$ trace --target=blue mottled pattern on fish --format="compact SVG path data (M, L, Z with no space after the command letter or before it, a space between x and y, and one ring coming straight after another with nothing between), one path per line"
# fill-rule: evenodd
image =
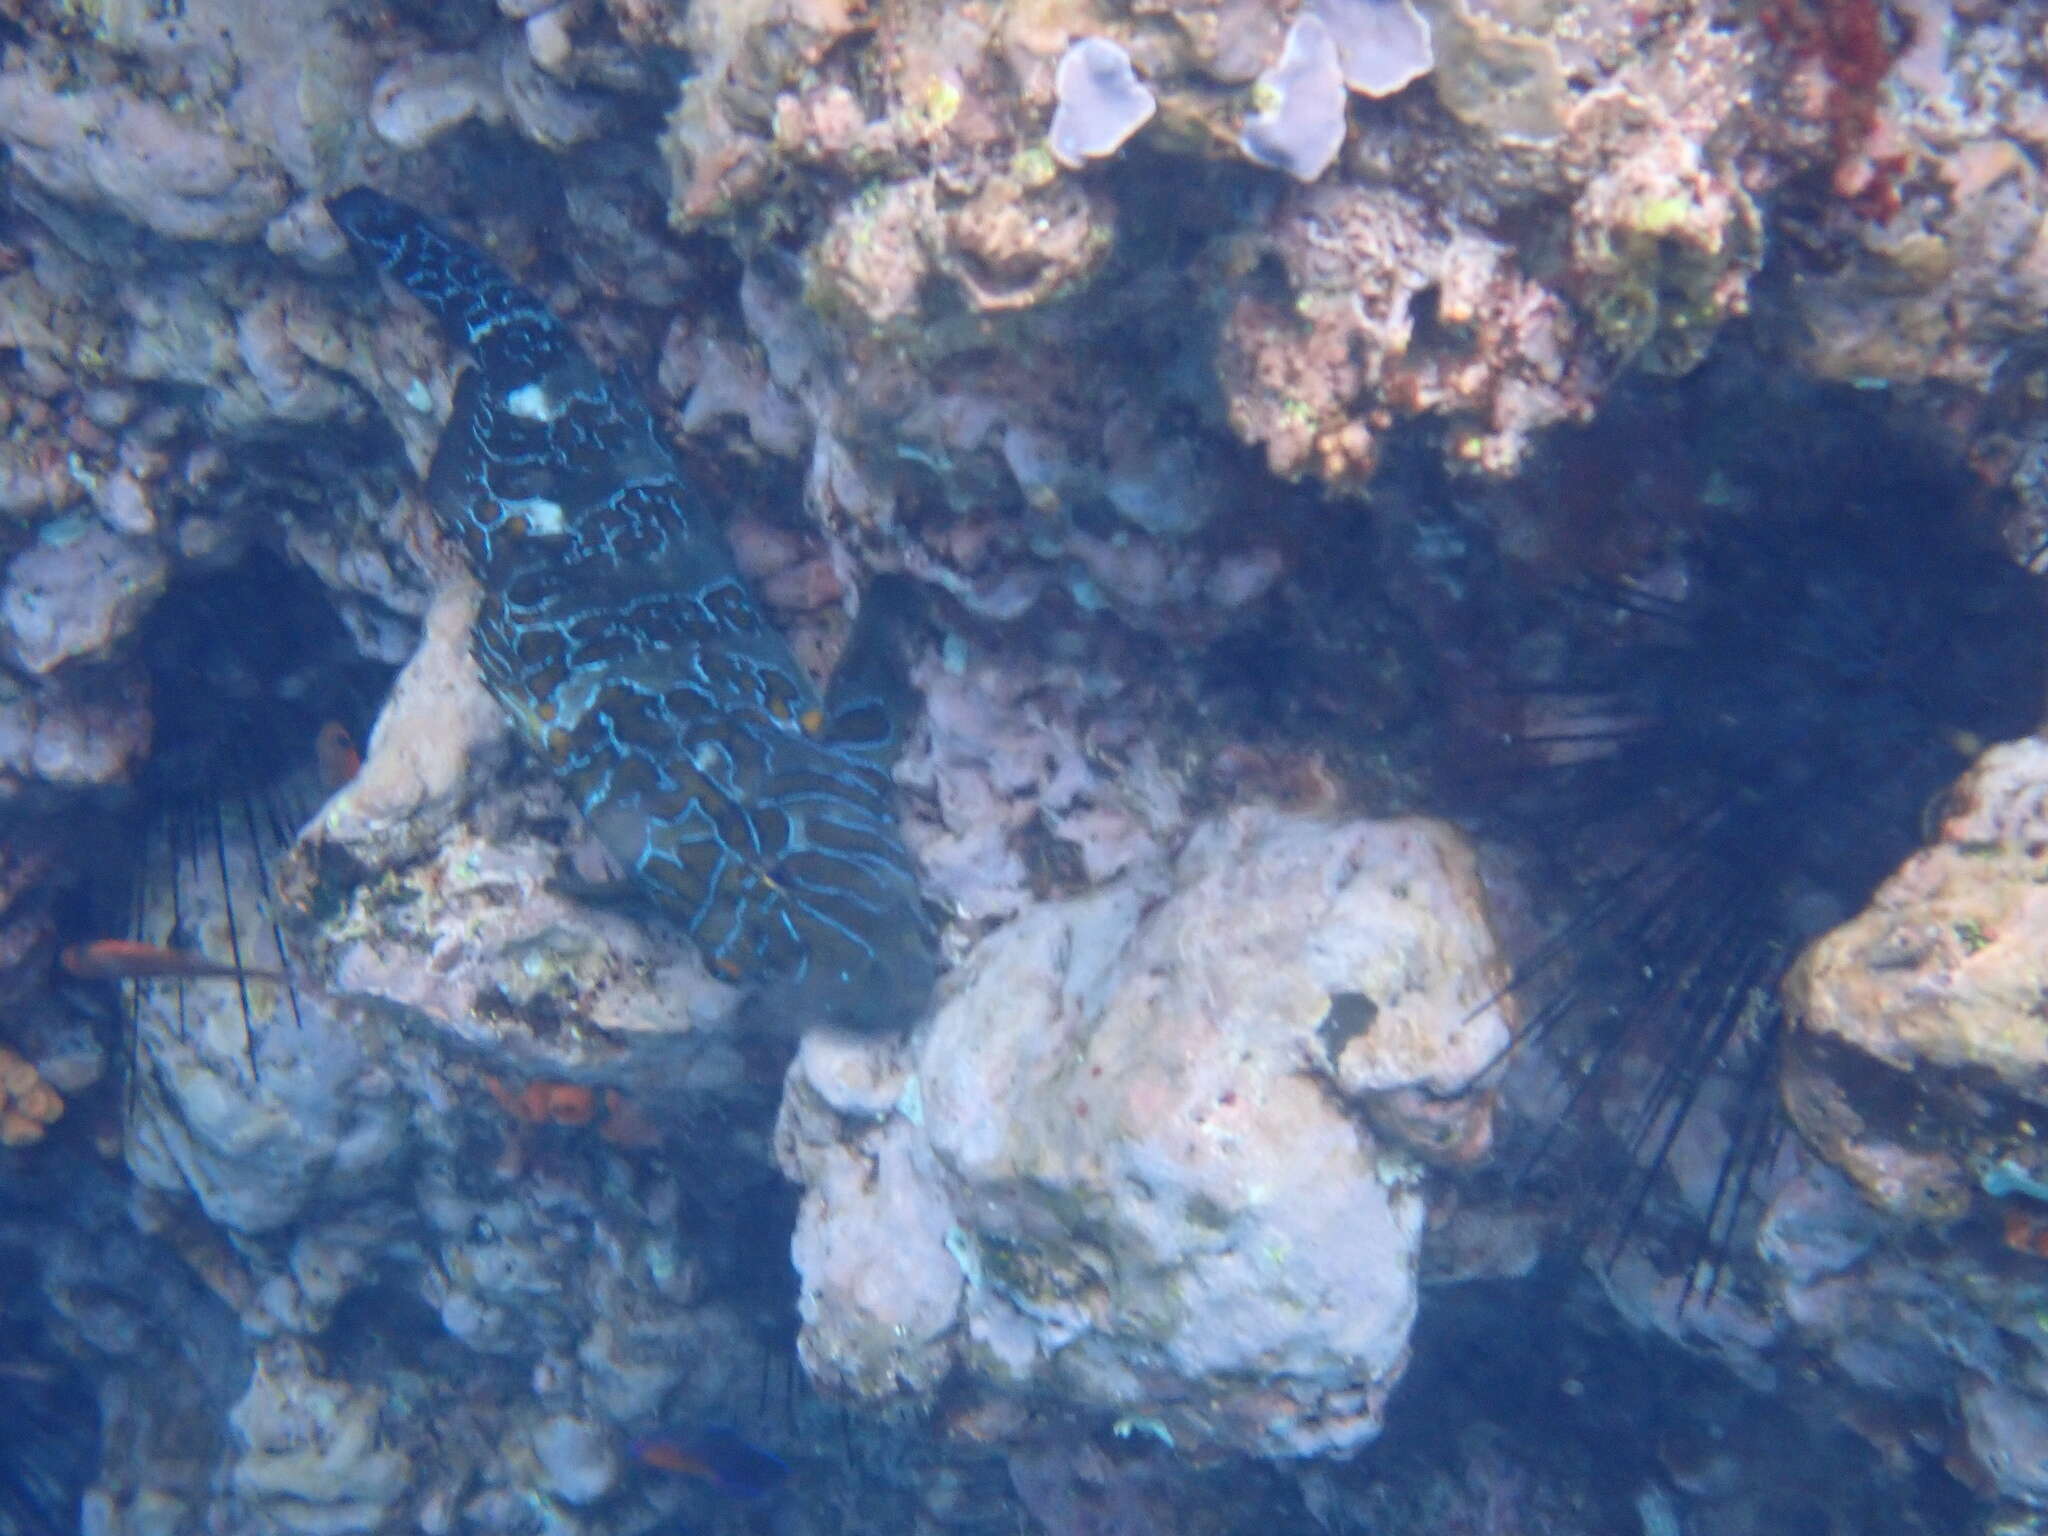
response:
M822 702L779 634L763 620L699 491L684 475L640 396L602 376L559 319L483 255L382 194L359 188L330 199L329 210L353 243L420 300L472 357L428 477L428 496L443 527L461 542L485 593L473 645L485 681L532 745L554 765L605 846L685 925L716 972L771 993L794 1011L868 1029L903 1027L924 1007L936 971L935 941L899 831L888 765L895 743L890 701L851 665Z

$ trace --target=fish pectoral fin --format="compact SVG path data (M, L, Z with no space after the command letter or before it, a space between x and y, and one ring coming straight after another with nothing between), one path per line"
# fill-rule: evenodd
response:
M442 431L423 486L428 503L437 508L461 503L475 486L482 453L472 426L482 402L482 370L472 366L464 368L457 380L450 417Z
M545 882L545 887L552 893L579 904L608 909L616 909L638 904L644 899L644 889L638 881L626 876L606 879L593 879L572 873L557 874Z

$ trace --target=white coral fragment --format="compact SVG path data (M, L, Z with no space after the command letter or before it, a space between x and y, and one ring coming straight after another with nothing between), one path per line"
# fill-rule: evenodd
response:
M1103 37L1085 37L1074 42L1061 58L1055 74L1056 107L1046 140L1053 158L1068 169L1080 169L1087 161L1111 156L1157 112L1154 94L1138 79L1128 53L1118 44Z
M475 117L491 123L501 122L507 111L502 89L480 60L460 55L421 53L402 60L380 77L371 91L368 115L372 129L383 142L403 151L421 149Z
M1309 0L1307 11L1320 19L1336 44L1346 85L1352 90L1374 98L1395 94L1430 72L1436 62L1430 25L1410 0Z
M1262 108L1247 119L1239 143L1250 159L1280 170L1305 183L1316 181L1335 159L1342 145L1346 127L1346 83L1336 41L1326 23L1315 13L1304 13L1290 26L1280 59L1254 82L1254 99Z

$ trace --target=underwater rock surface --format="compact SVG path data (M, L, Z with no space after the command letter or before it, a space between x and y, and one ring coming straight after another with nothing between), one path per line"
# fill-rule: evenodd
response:
M1934 455L1957 471L1936 499L1862 488L1866 515L2038 567L2048 540L2043 0L1242 0L972 8L931 0L184 4L0 6L0 1426L0 1528L147 1532L1158 1531L2026 1531L2048 1511L2040 964L2042 741L1942 743L1979 762L1928 814L1922 849L1789 971L1783 1064L1705 1067L1669 1140L1639 1124L1670 1063L1627 1051L1594 1092L1601 1038L1551 1039L1519 963L1582 918L1588 876L1636 849L1558 869L1483 808L1536 712L1513 689L1568 648L1559 604L1592 594L1620 658L1699 589L1714 541L1819 517L1814 465ZM937 998L888 1041L765 1027L761 999L708 969L683 923L625 895L604 842L482 684L470 648L490 572L447 540L425 480L465 363L421 312L355 268L325 201L359 184L406 202L502 267L647 439L704 487L703 548L742 575L797 695L862 659L854 612L888 579L917 594L890 693L908 911L941 935ZM789 1475L751 1504L712 1446L757 1450ZM1592 738L1615 725L1620 686L1551 713ZM1575 1196L1611 1181L1641 1197L1589 1224ZM1854 677L1853 626L1825 627L1831 678ZM1573 1159L1584 1126L1635 1161ZM1702 1254L1735 1169L1745 1200Z
M1405 1356L1426 1207L1419 1171L1397 1139L1367 1128L1370 1099L1414 1088L1450 1100L1506 1047L1506 1023L1488 999L1495 972L1471 855L1449 828L1422 821L1343 824L1251 810L1197 828L1164 887L1142 877L1034 910L978 947L928 1029L901 1059L848 1060L846 1045L814 1036L798 1059L777 1140L785 1168L806 1187L793 1253L804 1283L801 1351L815 1374L869 1398L974 1381L982 1391L1050 1398L1138 1423L1185 1452L1224 1449L1293 1456L1351 1449L1372 1436ZM1484 1099L1462 1109L1484 1141Z

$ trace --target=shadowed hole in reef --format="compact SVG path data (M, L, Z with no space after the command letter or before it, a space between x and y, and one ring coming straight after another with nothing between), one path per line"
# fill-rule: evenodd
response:
M1640 1236L1661 1272L1683 1274L1686 1297L1748 1251L1749 1193L1783 1145L1775 1076L1788 1018L1781 983L1807 942L1856 913L1922 839L1930 808L1982 747L2034 729L2048 684L2048 611L2040 584L1994 546L1997 506L1935 447L1893 427L1883 404L1832 391L1787 395L1736 364L1678 386L1625 392L1596 428L1560 437L1524 482L1558 576L1545 584L1541 556L1511 574L1531 594L1516 662L1494 678L1494 760L1449 797L1484 830L1520 852L1538 910L1565 914L1516 953L1511 990L1552 1081L1518 1056L1525 1126L1506 1160L1575 1207L1577 1239L1610 1260Z
M137 785L140 811L146 817L178 805L260 789L314 763L316 742L323 727L338 722L360 742L389 683L391 668L363 658L317 579L260 545L229 567L189 575L176 582L146 618L138 636L139 654L149 674L156 729L150 757Z
M337 725L361 741L390 680L390 667L364 660L316 578L259 547L229 566L186 575L172 584L107 670L137 669L147 676L151 748L131 787L90 801L76 816L72 859L85 881L67 896L61 924L67 944L133 940L204 954L206 959L287 972L285 984L268 990L287 1030L300 998L270 910L276 862L325 795L315 754L323 726ZM41 1328L38 1284L26 1283L0 1297L0 1536L77 1530L80 1491L97 1473L100 1408L93 1389ZM197 982L142 976L123 985L98 976L69 984L70 996L121 1037L123 1117L130 1125L150 1059L142 1044L145 997L188 1045L197 1035L198 987L227 988L238 1001L247 1058L230 1066L251 1081L260 1075L257 1049L266 1021L254 1012L251 987L232 978ZM145 1317L156 1304L186 1308L180 1327L204 1307L184 1293L198 1290L171 1256L114 1244L95 1259L109 1294ZM201 1466L218 1454L198 1416L151 1428L170 1461ZM31 1278L36 1266L9 1254L4 1242L11 1210L42 1186L20 1180L0 1203L0 1275ZM70 1167L56 1186L75 1221L98 1177L92 1164ZM204 1356L215 1399L247 1374L247 1362L228 1349ZM138 1372L169 1394L179 1363L167 1360ZM125 1202L129 1186L107 1179L91 1203ZM103 949L99 957L115 976L128 956ZM166 1269L133 1274L138 1252ZM223 1314L212 1321L238 1342L240 1333ZM125 1203L114 1219L126 1234Z
M34 1294L26 1287L0 1295L0 1532L8 1536L54 1536L77 1529L79 1502L97 1467L99 1448L99 1410L96 1396L75 1363L53 1347L33 1311ZM0 1243L0 1271L19 1276L33 1273L33 1256Z
M337 1304L319 1340L325 1368L340 1380L389 1382L393 1390L395 1413L403 1414L430 1400L434 1386L463 1381L472 1393L501 1392L509 1398L530 1389L531 1369L518 1360L484 1356L456 1338L414 1285L398 1279L375 1279L348 1292Z
M301 1002L272 906L277 864L364 740L393 669L363 658L317 578L258 545L231 565L188 575L175 582L138 628L134 654L148 676L153 735L150 753L125 801L104 822L104 844L86 854L96 875L71 938L86 943L112 936L202 954L209 961L287 973L279 1007L296 1011ZM127 1033L129 1105L138 1083L137 1018L145 989L167 999L183 1040L190 985L237 988L251 1077L261 1074L257 1043L263 1032L246 982L139 978L127 986L121 1009Z
M1687 379L1622 387L1592 428L1553 434L1512 481L1450 476L1421 433L1391 443L1370 503L1284 498L1264 523L1288 552L1288 579L1189 670L1200 688L1192 714L1227 747L1252 746L1256 793L1307 783L1362 813L1425 809L1463 821L1515 867L1535 918L1500 912L1526 1044L1503 1064L1510 1109L1501 1151L1474 1193L1555 1206L1575 1220L1574 1243L1606 1255L1656 1229L1659 1271L1711 1278L1749 1242L1750 1190L1784 1145L1776 1085L1782 979L1807 942L1853 914L1922 840L1929 808L1981 747L2034 729L2048 678L2048 619L2040 584L1996 547L2003 506L1886 398L1788 381L1735 346Z
M1607 1306L1583 1268L1568 1259L1545 1266L1533 1280L1467 1282L1433 1290L1418 1319L1411 1364L1394 1393L1385 1434L1348 1466L1333 1468L1349 1518L1323 1527L1350 1536L1383 1531L1490 1529L1591 1532L1703 1530L1770 1532L1774 1536L1919 1536L1972 1529L1973 1497L1929 1452L1892 1467L1838 1413L1824 1409L1828 1385L1790 1371L1767 1386L1749 1382L1653 1332L1615 1329ZM1464 1522L1488 1509L1513 1511L1500 1525ZM1932 1406L1901 1408L1902 1418L1940 1419Z
M175 1512L195 1498L225 1451L230 1431L217 1409L245 1391L253 1364L250 1343L234 1313L165 1240L139 1231L126 1171L80 1148L60 1162L39 1164L38 1176L0 1178L0 1377L0 1536L73 1536L82 1530L188 1529Z

